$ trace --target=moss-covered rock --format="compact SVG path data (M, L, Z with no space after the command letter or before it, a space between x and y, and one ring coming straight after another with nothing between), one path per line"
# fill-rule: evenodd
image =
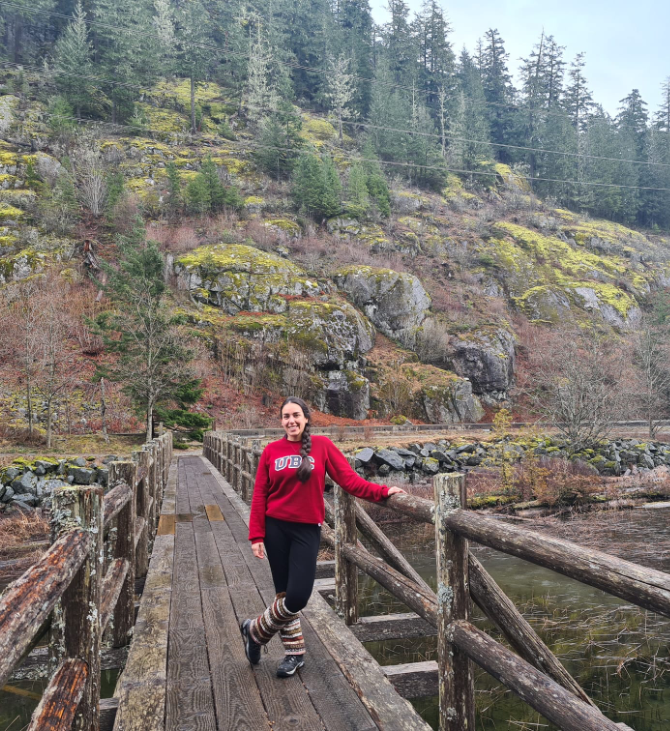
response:
M408 273L400 273L393 270L366 266L353 265L336 270L333 278L337 286L349 294L355 304L364 311L382 333L399 341L407 347L415 346L418 329L425 318L431 303L429 297L418 278Z
M288 310L288 297L317 296L322 290L317 281L310 279L300 267L274 254L264 252L251 246L220 244L212 246L201 247L175 260L174 267L179 288L189 290L195 300L221 308L231 315L242 311L282 313Z

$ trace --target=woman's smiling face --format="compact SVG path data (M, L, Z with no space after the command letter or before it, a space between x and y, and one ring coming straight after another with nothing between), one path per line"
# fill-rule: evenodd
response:
M308 421L304 414L302 409L298 404L292 403L287 403L282 407L281 418L282 426L286 432L287 438L291 441L300 441L305 427Z

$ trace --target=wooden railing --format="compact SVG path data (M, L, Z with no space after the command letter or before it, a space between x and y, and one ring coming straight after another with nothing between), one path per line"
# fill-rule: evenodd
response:
M161 502L172 454L172 434L168 432L146 444L127 461L111 462L109 466L109 492L105 495L100 487L68 487L55 490L52 497L52 544L42 558L0 594L0 688L35 645L49 632L50 656L55 672L31 720L29 731L48 729L95 731L99 728L100 662L102 640L105 633L117 648L130 642L134 620L135 578L146 574L151 547L155 535Z
M251 498L256 471L261 453L261 441L256 439L249 440L235 435L221 432L208 432L205 436L203 443L203 454L216 468L219 472L247 503Z
M415 612L410 623L427 628L437 635L438 658L436 671L441 731L461 731L475 728L475 706L472 662L477 663L555 725L566 731L619 731L626 726L607 719L549 649L468 548L471 540L554 570L644 608L670 617L670 576L573 543L515 527L466 510L465 476L456 474L439 474L433 478L434 502L404 494L394 495L381 504L398 512L435 525L437 577L437 592L433 592L353 497L335 485L333 506L326 502L326 517L331 526L322 526L322 537L335 551L335 594L337 610L358 637L381 639L380 626L375 631L369 622L358 622L357 595L357 568L367 573ZM206 434L204 455L226 476L241 473L229 462L249 448L239 444L240 438L216 432ZM516 653L469 623L471 598L504 636ZM410 614L383 619L386 631L394 624L407 628ZM359 530L384 560L373 556L357 539ZM415 628L405 635L396 628L387 633L386 637L418 636ZM236 452L228 446L238 441Z

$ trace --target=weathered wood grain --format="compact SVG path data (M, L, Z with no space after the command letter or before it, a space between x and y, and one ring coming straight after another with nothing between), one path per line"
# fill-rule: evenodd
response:
M619 727L607 718L596 708L579 700L570 692L468 622L456 621L449 626L450 639L456 647L515 693L546 718L564 731L617 731Z
M436 627L431 624L414 612L401 613L366 617L360 618L357 623L349 627L360 642L369 642L396 639L416 638L436 635Z
M172 571L174 556L174 536L169 535L156 538L143 592L133 638L124 670L117 684L115 695L119 705L114 724L115 731L165 731L165 705L167 676L168 628L172 586Z
M69 731L73 726L78 707L85 689L89 674L88 666L85 661L79 659L67 658L59 667L44 693L27 729L31 731Z
M117 558L110 563L102 583L100 614L101 631L104 633L108 623L113 614L126 579L129 566L129 562L122 558Z
M451 513L465 504L466 498L464 474L437 474L433 479L435 506L436 573L437 583L437 641L439 676L439 715L440 731L474 731L475 718L474 681L473 669L469 657L451 643L446 629L456 620L468 621L470 612L470 598L468 576L468 541L461 536L445 528L445 522Z
M427 730L429 727L407 701L401 698L395 691L378 664L356 639L350 629L340 621L319 594L315 593L304 611L305 615L327 647L330 653L380 729L394 731Z
M204 590L202 594L203 612L211 671L211 677L217 717L218 731L258 731L271 728L252 669L246 658L240 638L239 630L227 588L221 587Z
M122 483L118 483L104 496L104 522L105 528L114 519L126 504L133 496L132 488L128 484Z
M345 558L342 551L343 545L356 545L357 541L355 497L344 491L340 486L335 486L333 511L335 520L334 528L335 536L335 569L336 603L338 613L343 617L345 624L350 625L356 622L358 618L358 580L357 567Z
M136 575L135 536L134 528L136 521L135 496L137 483L137 464L130 461L112 461L109 466L109 476L110 484L124 483L129 486L131 497L118 514L116 520L117 533L114 545L114 556L127 562L128 566L119 597L114 608L114 626L113 643L115 647L125 646L130 640L135 617L134 610L134 587Z
M16 581L7 588L0 598L0 687L4 685L14 666L28 649L34 636L38 633L56 604L85 560L91 541L90 534L80 529L74 529L55 541L42 558Z
M166 726L167 731L186 727L211 731L216 730L216 722L202 609L198 566L197 562L194 524L185 523L176 525L174 577L169 630L169 661L167 671Z
M412 699L438 695L438 664L434 661L419 662L385 666L381 668L396 690L403 698Z

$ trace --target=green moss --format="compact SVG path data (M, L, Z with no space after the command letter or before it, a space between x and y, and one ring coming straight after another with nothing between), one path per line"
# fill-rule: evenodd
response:
M521 500L520 496L512 495L487 495L485 496L475 496L468 501L468 507L472 509L477 509L500 506L518 502Z
M267 227L276 227L285 233L290 236L299 236L301 233L301 227L296 223L287 219L272 219L265 221L264 225Z
M501 163L497 163L493 167L498 176L502 179L503 182L527 193L532 191L528 182L525 178L514 173L509 166Z
M271 273L284 272L296 275L304 275L303 271L297 265L278 256L255 248L250 246L234 244L220 244L200 247L176 259L175 264L187 268L216 269L267 275ZM207 272L202 272L204 277Z
M301 136L310 141L327 141L332 139L337 136L337 132L331 123L322 119L308 118L303 121L301 132Z
M0 223L7 220L15 220L19 219L24 215L24 211L12 206L9 204L4 202L0 202Z

